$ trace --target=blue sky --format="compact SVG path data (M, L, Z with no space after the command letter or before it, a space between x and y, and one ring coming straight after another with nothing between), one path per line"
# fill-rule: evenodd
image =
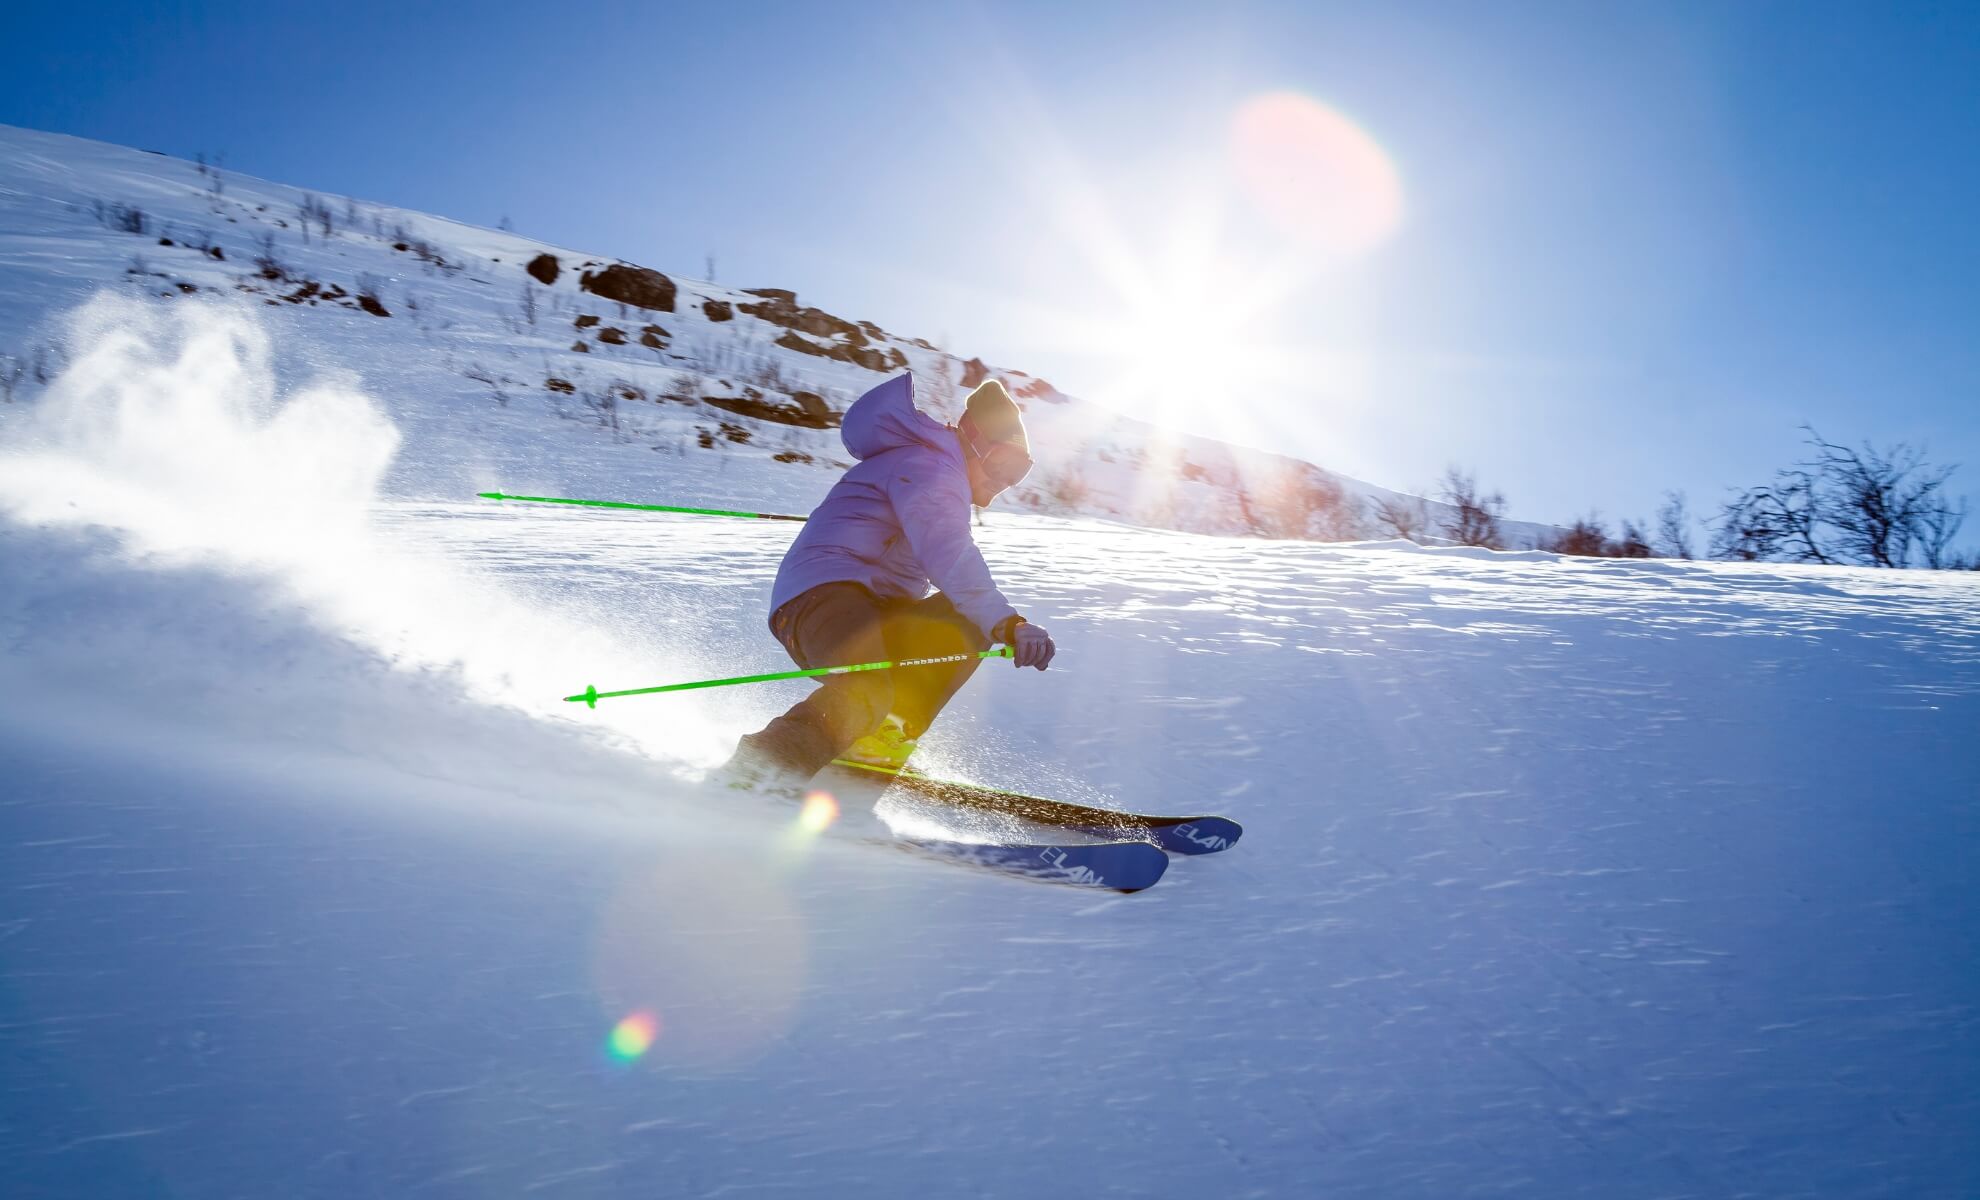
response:
M1400 487L1430 482L1448 462L1469 465L1528 519L1647 515L1669 487L1707 508L1728 486L1759 482L1795 454L1802 420L1839 440L1926 441L1966 492L1980 491L1980 5L1576 4L591 5L579 10L497 2L470 5L15 5L1 19L0 121L185 155L222 153L233 170L493 225L678 272L742 286L790 286L809 303L1052 379L1064 389ZM1349 117L1386 155L1401 182L1402 219L1391 236L1354 254L1319 253L1267 220L1232 168L1229 130L1247 101L1287 92Z

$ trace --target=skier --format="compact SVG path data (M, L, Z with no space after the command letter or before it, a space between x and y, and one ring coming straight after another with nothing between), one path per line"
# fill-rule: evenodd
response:
M956 426L945 426L914 408L912 374L904 374L871 389L845 411L841 440L858 462L830 489L782 560L772 592L769 628L799 667L810 669L875 661L969 654L958 662L823 677L818 689L759 731L743 737L723 773L735 786L800 786L837 757L894 770L904 766L919 737L980 662L974 655L996 643L1011 645L1015 666L1046 670L1056 651L1051 636L1019 615L996 586L970 532L971 504L982 506L1024 477L1032 464L1020 412L1000 381L991 380L974 389Z

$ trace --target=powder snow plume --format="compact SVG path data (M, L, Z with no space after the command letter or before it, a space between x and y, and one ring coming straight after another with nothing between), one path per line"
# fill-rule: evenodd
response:
M682 670L685 658L622 632L609 635L581 616L382 538L370 518L400 433L355 377L325 377L285 392L278 379L270 334L252 310L232 304L185 302L163 307L105 293L72 314L67 335L75 360L11 434L0 460L0 510L26 525L108 529L130 560L152 567L201 566L270 582L316 624L405 668L453 672L472 698L554 718L579 715L560 699L605 664L613 674ZM705 761L720 751L722 732L685 714L674 713L664 731L630 713L600 710L583 718L662 758Z

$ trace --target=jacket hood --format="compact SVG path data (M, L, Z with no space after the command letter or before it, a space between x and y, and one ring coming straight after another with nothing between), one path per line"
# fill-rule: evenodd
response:
M912 374L903 374L880 384L863 395L845 411L841 428L842 442L856 459L864 460L885 451L911 445L921 445L960 459L960 450L948 427L914 408Z

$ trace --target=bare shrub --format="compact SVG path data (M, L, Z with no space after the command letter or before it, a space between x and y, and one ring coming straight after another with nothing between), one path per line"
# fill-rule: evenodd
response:
M306 240L311 225L316 225L325 241L335 234L335 216L327 203L312 194L305 194L304 200L299 207L300 224Z
M196 174L205 180L205 185L212 199L217 200L224 192L224 182L221 169L225 155L217 154L210 156L202 151L195 155Z
M150 233L150 220L139 206L120 203L107 203L98 198L92 202L92 212L99 223L114 231L143 235Z
M1588 517L1577 519L1573 525L1552 536L1542 536L1537 548L1550 552L1565 555L1589 557L1598 557L1606 555L1609 542L1606 530L1598 517L1592 513Z
M1965 501L1953 505L1944 488L1955 467L1934 467L1926 462L1923 451L1903 443L1882 450L1867 442L1859 449L1825 441L1812 426L1803 426L1811 453L1792 467L1777 472L1774 482L1740 492L1723 505L1714 527L1713 556L1744 561L1779 560L1824 564L1842 563L1887 568L1941 564L1968 511Z
M1684 493L1680 491L1666 492L1664 504L1659 508L1657 516L1657 533L1654 546L1660 556L1683 559L1694 558L1691 529L1692 525Z
M277 258L275 247L275 236L273 231L265 231L257 236L255 243L257 253L252 260L262 278L274 281L286 280L290 278L289 268Z
M1440 499L1453 510L1445 515L1443 525L1446 536L1461 545L1504 549L1501 521L1507 503L1500 492L1482 493L1473 476L1454 465L1447 469L1440 487Z
M500 406L506 407L510 399L505 386L509 381L484 367L477 360L462 369L462 374L468 379L481 383L489 389L490 395Z
M598 421L600 425L611 430L616 436L621 433L617 395L610 389L595 390L587 387L578 394L586 408Z
M378 316L390 316L389 311L385 307L382 300L383 281L377 276L363 272L359 272L354 284L359 306L366 311Z
M1429 528L1430 520L1426 503L1421 497L1409 495L1383 497L1373 502L1371 515L1377 530L1401 538L1414 541Z

